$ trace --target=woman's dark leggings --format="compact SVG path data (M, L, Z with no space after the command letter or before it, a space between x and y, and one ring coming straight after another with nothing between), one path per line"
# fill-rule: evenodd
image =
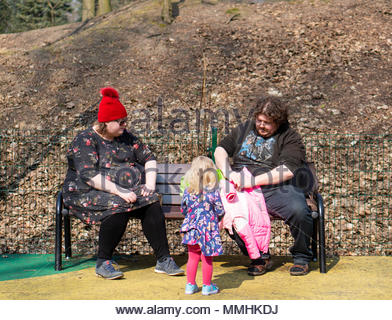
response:
M165 220L159 201L154 203L130 212L117 213L107 217L102 221L99 232L98 249L98 259L111 260L114 250L119 243L126 229L128 222L131 217L140 219L142 224L142 229L149 243L153 249L157 259L170 255L166 233Z

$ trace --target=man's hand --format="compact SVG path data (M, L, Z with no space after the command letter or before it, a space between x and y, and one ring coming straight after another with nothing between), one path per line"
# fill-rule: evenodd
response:
M245 175L243 171L239 172L232 171L229 175L229 180L233 182L237 190L240 190L246 188L252 188L254 185L255 187L255 177L252 175Z
M248 188L252 188L252 187L256 186L255 179L256 178L252 175L248 175L242 174L243 181L241 186L243 189Z
M239 172L232 171L228 174L230 175L227 177L229 181L233 182L237 190L238 189L239 189L241 185L242 181L241 173Z

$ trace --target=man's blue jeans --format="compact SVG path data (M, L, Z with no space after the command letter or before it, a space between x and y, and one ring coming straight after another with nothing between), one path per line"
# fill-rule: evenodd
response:
M289 249L294 259L294 264L308 264L312 259L312 251L310 247L310 240L313 230L313 221L310 210L306 202L305 196L302 190L291 185L281 185L277 186L262 187L263 194L266 202L267 209L269 214L278 216L283 219L290 228L291 233L294 239L294 245Z

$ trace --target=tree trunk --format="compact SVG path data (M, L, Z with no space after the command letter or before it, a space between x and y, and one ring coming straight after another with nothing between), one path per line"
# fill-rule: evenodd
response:
M163 0L161 18L162 16L162 20L166 23L170 23L173 21L172 16L172 7L171 0Z
M98 3L97 16L105 14L112 11L111 4L111 0L99 0Z
M52 3L48 0L47 3L47 4L50 9L50 13L51 25L54 26L55 24L55 7L53 7Z
M83 0L82 15L82 21L93 18L95 15L95 0Z

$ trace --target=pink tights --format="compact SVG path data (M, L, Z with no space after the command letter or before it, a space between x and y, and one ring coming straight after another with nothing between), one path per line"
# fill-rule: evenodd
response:
M213 270L213 263L212 265L213 258L210 256L204 256L201 252L199 245L188 245L188 251L187 274L187 282L195 285L195 281L198 265L201 258L202 262L202 269L203 285L211 285L212 274Z

